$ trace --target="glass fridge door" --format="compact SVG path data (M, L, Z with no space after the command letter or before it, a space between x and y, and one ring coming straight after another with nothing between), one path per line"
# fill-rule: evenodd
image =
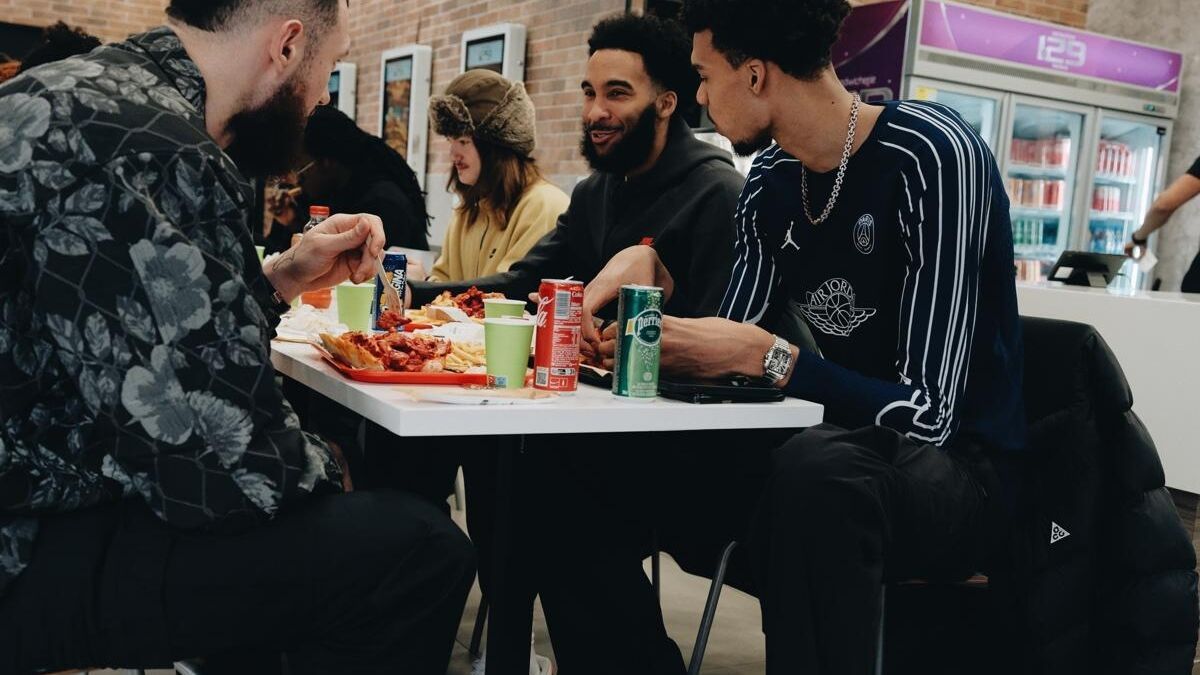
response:
M1019 97L1014 102L1005 177L1009 195L1014 247L1019 279L1023 281L1044 281L1054 262L1070 242L1072 209L1079 158L1087 115L1086 109L1078 109Z
M911 84L912 98L940 103L955 110L983 137L995 154L997 153L999 131L1001 127L1000 121L1002 93L931 80L927 80L914 78Z
M1083 249L1100 253L1122 254L1124 246L1148 210L1160 186L1158 170L1168 129L1165 122L1110 113L1102 113L1098 127L1098 137L1091 183L1087 230L1084 234ZM1144 271L1131 261L1123 268L1123 276L1113 282L1112 287L1127 289L1138 288L1145 286Z

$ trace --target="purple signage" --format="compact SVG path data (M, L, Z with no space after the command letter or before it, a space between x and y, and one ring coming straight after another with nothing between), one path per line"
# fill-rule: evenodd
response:
M855 7L847 17L839 40L832 49L832 60L836 71L844 86L850 91L859 93L865 101L874 102L897 99L900 94L904 65L906 36L910 11L910 0L893 0L886 2Z
M924 46L994 59L1036 68L1095 78L1118 83L1172 92L1179 92L1183 56L1179 53L1013 16L964 6L941 0L927 0L924 5L919 44Z

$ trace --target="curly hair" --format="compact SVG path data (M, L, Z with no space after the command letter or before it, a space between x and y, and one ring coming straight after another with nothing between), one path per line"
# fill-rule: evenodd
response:
M847 0L688 0L684 8L683 19L691 33L711 30L714 47L723 54L732 66L737 67L751 58L772 62L794 78L813 80L831 63L831 48L838 39L842 24L851 8Z
M623 14L607 18L596 24L589 39L589 57L599 50L612 49L632 52L641 55L647 75L662 90L675 92L678 99L675 115L686 117L692 114L695 103L695 94L699 85L699 77L690 64L691 39L677 22L653 16Z

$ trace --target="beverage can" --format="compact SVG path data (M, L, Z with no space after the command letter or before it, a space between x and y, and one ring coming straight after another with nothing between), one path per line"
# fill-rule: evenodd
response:
M382 264L387 282L396 290L399 298L403 300L406 291L407 257L404 253L385 252L383 257ZM372 318L371 325L372 329L378 331L388 329L380 327L380 318L385 310L392 310L403 313L403 307L391 308L386 306L385 288L382 281L376 276L375 285L375 290L372 303Z
M661 352L663 289L658 287L627 285L621 288L618 303L618 326L612 391L614 395L635 400L653 400L657 395L659 368Z
M1046 207L1045 200L1046 187L1047 181L1043 179L1036 179L1031 181L1028 189L1030 193L1030 206L1038 208L1042 208Z
M578 383L584 286L580 281L544 279L539 288L539 299L536 323L534 374L534 388L561 393L572 393L576 391Z

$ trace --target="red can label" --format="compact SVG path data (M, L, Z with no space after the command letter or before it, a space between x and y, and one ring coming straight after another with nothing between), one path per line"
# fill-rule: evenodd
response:
M582 283L577 281L543 280L539 289L539 303L536 324L534 388L563 393L576 391L579 371L582 310L584 287Z

